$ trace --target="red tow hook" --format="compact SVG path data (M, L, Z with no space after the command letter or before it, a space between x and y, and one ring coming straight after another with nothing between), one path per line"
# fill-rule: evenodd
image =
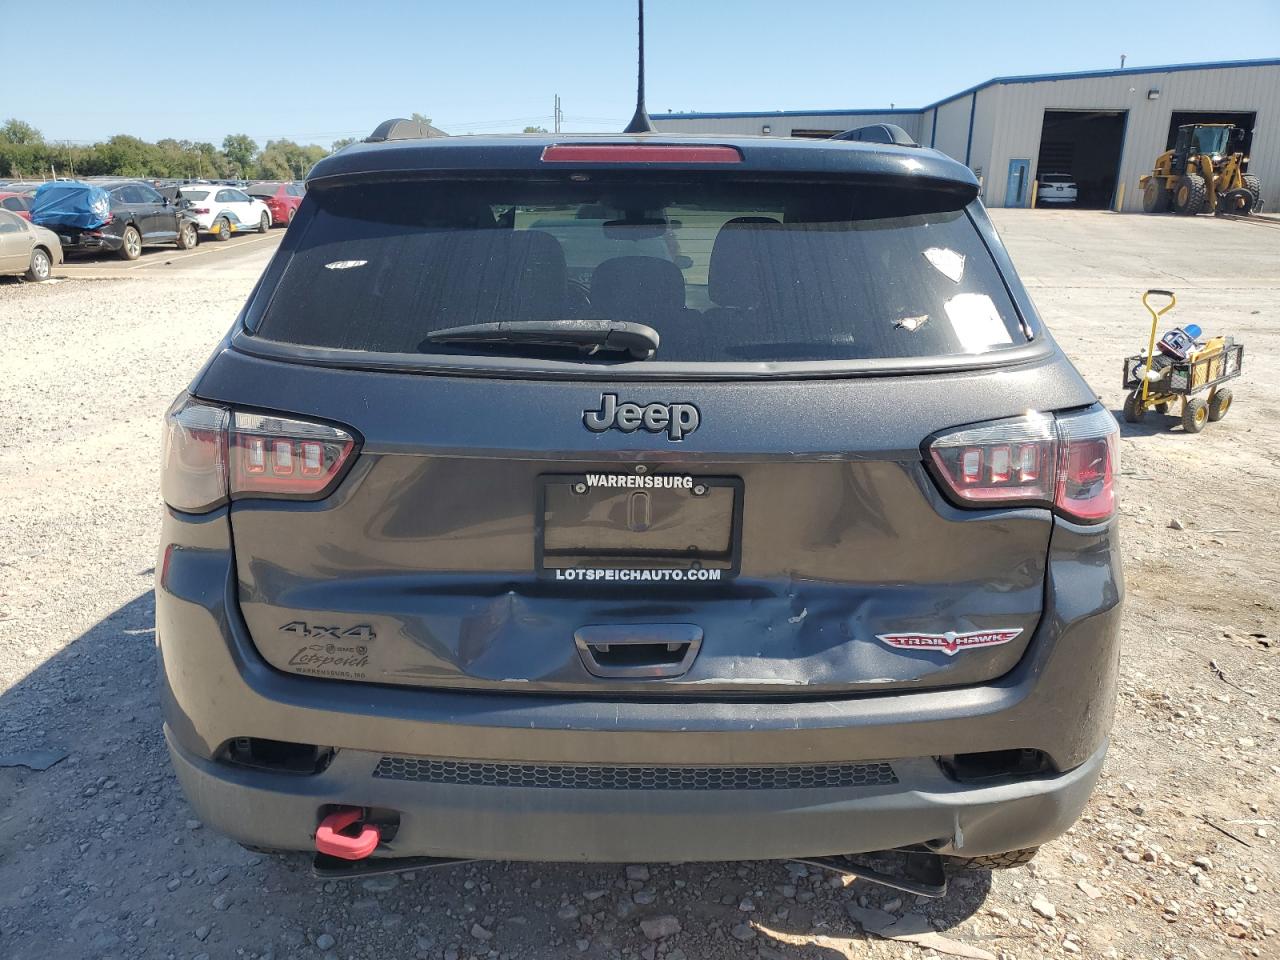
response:
M381 836L378 826L368 823L360 823L364 812L360 807L341 808L325 817L316 830L315 845L318 852L342 859L355 861L367 858L379 844ZM354 826L359 830L353 835L347 831Z

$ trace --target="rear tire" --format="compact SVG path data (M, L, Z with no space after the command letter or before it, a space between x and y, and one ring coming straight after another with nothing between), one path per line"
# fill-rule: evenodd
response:
M198 242L198 234L194 223L184 222L179 228L176 246L181 250L188 250L194 248Z
M1135 424L1142 423L1146 414L1146 409L1141 397L1140 391L1136 391L1125 398L1123 409L1123 418L1128 423Z
M296 212L296 208L290 207L287 211L285 225L288 226L292 223Z
M1253 194L1254 202L1250 212L1256 211L1260 208L1262 184L1259 177L1252 175L1243 175L1242 180L1244 188L1249 190Z
M1038 854L1039 847L1032 847L1009 851L1005 853L970 858L958 857L946 857L948 864L957 869L964 870L997 870L1018 868L1030 862Z
M271 216L269 212L263 212L260 217L258 229L258 234L266 234L269 230L271 226Z
M215 235L221 241L230 241L232 237L232 233L230 220L226 216L219 219L219 230Z
M1200 433L1208 421L1208 410L1206 402L1202 397L1188 398L1184 407L1181 420L1185 433Z
M1215 391L1209 399L1207 409L1207 418L1209 422L1219 422L1228 414L1232 401L1232 392L1228 389L1221 389Z
M1173 204L1176 213L1187 216L1193 216L1200 213L1204 208L1207 194L1205 180L1197 174L1187 174L1180 178L1175 187Z
M123 259L130 261L136 260L140 257L142 248L142 238L137 228L132 225L127 225L122 235L122 244L117 254Z
M33 282L39 282L49 279L51 272L51 261L48 252L38 247L33 250L30 265L25 274L26 279Z
M1151 177L1143 189L1143 210L1147 213L1163 213L1169 210L1169 193L1165 188L1163 178Z

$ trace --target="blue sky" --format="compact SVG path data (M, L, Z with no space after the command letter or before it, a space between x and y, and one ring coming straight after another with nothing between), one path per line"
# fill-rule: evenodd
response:
M0 24L13 17L33 25L20 42L5 42L0 118L25 118L53 140L91 141L117 133L221 142L226 133L245 132L259 141L281 137L326 145L342 136L365 136L380 120L419 111L451 133L517 131L527 124L550 126L553 96L561 94L566 130L617 130L629 119L634 103L634 2L627 0L493 0L398 2L387 0L233 3L160 2L62 3L62 27L45 45L38 15L22 0L0 0ZM648 102L651 112L920 106L997 75L1115 68L1126 53L1128 66L1280 56L1280 4L1274 0L1234 0L1227 24L1215 28L1205 3L1078 0L1029 4L842 0L647 0ZM129 50L139 51L132 84L125 66ZM76 78L62 81L63 67Z

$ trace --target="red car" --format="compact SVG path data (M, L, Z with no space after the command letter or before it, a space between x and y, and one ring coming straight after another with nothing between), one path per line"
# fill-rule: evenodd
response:
M0 209L9 211L26 220L31 222L30 203L30 197L24 193L0 190Z
M291 182L258 182L250 185L245 191L252 197L263 200L270 210L273 225L283 224L287 226L292 220L305 193L303 184Z

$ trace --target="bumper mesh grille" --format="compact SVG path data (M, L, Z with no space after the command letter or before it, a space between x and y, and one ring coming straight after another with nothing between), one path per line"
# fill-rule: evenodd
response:
M552 765L489 762L383 756L372 774L376 778L432 783L489 786L601 790L746 790L837 788L893 785L899 781L887 762L814 765L790 765L762 767Z

